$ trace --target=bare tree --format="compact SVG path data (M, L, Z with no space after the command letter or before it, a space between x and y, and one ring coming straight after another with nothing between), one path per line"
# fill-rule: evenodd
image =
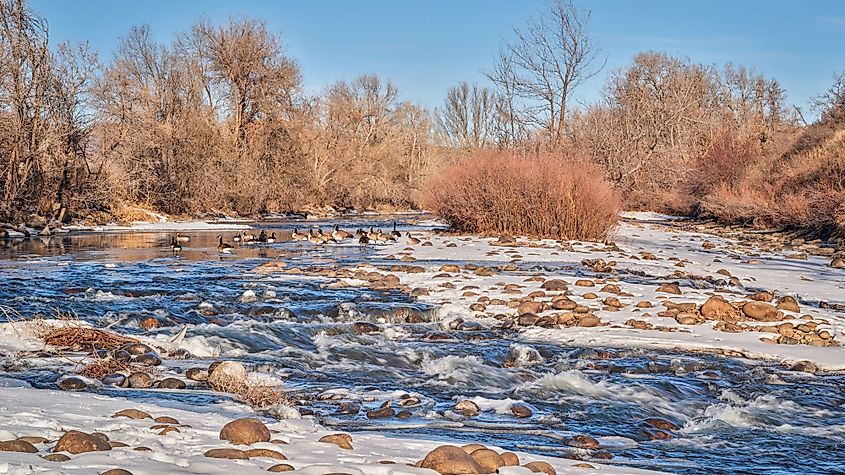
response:
M589 34L588 27L591 12L578 9L570 0L552 0L539 16L530 20L524 29L515 29L515 39L502 47L496 66L486 74L500 89L507 100L516 97L525 99L521 120L544 130L551 145L557 146L565 136L565 126L573 94L576 88L595 75L604 67L604 60L599 64L600 49ZM508 106L512 115L516 113L516 106L511 102Z
M495 139L497 106L498 97L487 88L464 82L449 89L443 105L436 113L437 123L440 132L451 146L466 149L481 148L491 145Z
M845 69L841 72L834 74L831 86L823 93L813 98L812 102L812 106L815 111L820 114L821 120L840 121L845 120Z

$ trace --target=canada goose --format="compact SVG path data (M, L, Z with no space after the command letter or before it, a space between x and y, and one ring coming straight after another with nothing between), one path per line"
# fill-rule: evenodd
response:
M371 241L376 241L378 238L378 233L373 231L373 227L371 225L367 234L368 239Z
M217 247L219 252L224 253L231 253L233 248L230 244L223 242L223 238L221 234L217 236L218 240L218 245Z
M177 233L175 239L180 242L190 242L191 240L192 239L188 236L181 233Z
M309 230L308 239L311 243L316 244L322 244L323 240L321 236L312 229L313 230Z
M394 220L393 225L393 229L391 233L390 234L396 238L401 237L401 233L398 231L397 230L397 224Z
M352 236L350 233L339 229L339 225L335 223L334 229L331 235L336 241L341 241Z
M271 234L266 240L267 243L275 243L276 241L276 237L275 232L272 232Z
M299 233L298 228L294 228L293 232L291 234L291 239L295 241L300 240L306 240L308 239L308 235Z
M258 241L261 242L267 242L268 237L265 231L266 230L261 230L258 237Z
M332 243L337 243L337 241L329 234L323 232L322 229L318 228L318 235L322 241L323 244Z
M391 240L392 240L392 236L387 234L383 233L381 229L377 230L376 242L386 243Z
M361 244L367 244L371 241L370 240L367 235L362 231L360 235L359 236L358 242Z
M242 241L242 238L243 232L236 234L232 239L234 242L239 243Z
M419 245L421 241L419 239L412 237L412 236L409 231L406 236L407 238L407 243L410 245Z
M170 248L173 253L178 253L182 251L182 246L178 243L177 239L179 239L176 237L172 237L171 240Z
M255 241L256 239L255 235L247 234L242 234L242 242L245 243L251 243Z

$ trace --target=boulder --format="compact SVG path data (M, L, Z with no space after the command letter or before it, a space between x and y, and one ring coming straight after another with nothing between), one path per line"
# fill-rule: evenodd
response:
M565 281L558 279L551 279L544 282L541 286L542 289L550 291L565 291L568 289L567 285L568 285Z
M519 466L520 462L518 456L512 452L502 452L501 456L505 466Z
M319 439L319 442L328 443L334 444L343 449L350 450L354 448L351 444L352 438L349 434L343 433L337 433L324 436Z
M72 454L76 454L95 451L107 451L112 449L107 440L101 437L79 431L72 430L65 433L58 441L53 451L56 452L68 452Z
M657 288L655 292L667 293L681 295L682 291L677 283L664 283Z
M270 431L263 422L255 418L241 418L226 424L220 431L220 439L229 441L230 443L238 445L250 445L257 442L269 442L271 437Z
M242 451L238 449L230 448L221 448L217 449L211 449L205 452L204 457L215 458L227 459L242 460L248 460L248 456Z
M57 384L61 390L74 392L84 390L87 386L84 380L80 378L76 377L68 377L58 381Z
M515 417L522 418L526 418L531 417L533 413L530 408L522 404L515 404L510 407L512 413Z
M505 466L504 460L502 458L498 453L493 450L485 448L481 448L474 451L469 455L481 466L483 470L481 473L497 473L498 468Z
M758 301L751 301L742 306L742 312L749 318L755 320L768 322L781 320L782 318L775 307L769 303Z
M295 469L294 467L288 464L278 464L270 467L270 468L266 471L275 473L280 472L285 472L294 471Z
M280 460L287 460L286 456L279 452L271 449L257 448L249 449L244 451L245 455L250 458L257 457L270 458Z
M720 320L734 323L739 320L741 315L738 309L722 298L718 296L712 296L700 307L700 312L707 320Z
M451 475L474 474L484 473L482 468L472 456L459 447L448 445L444 445L436 448L427 454L420 464L420 468L427 468L432 469L443 475Z
M241 363L228 361L217 364L212 364L209 368L209 375L207 381L211 388L217 390L221 391L246 381L248 374L246 369Z
M796 313L800 312L800 308L795 298L790 296L782 296L778 301L777 305L777 309Z
M557 475L556 471L551 465L546 462L540 461L536 461L525 464L524 467L530 470L535 473L542 473L546 475Z
M480 410L478 405L474 402L469 400L462 400L455 404L453 408L454 412L459 412L465 415L470 417L478 415Z
M8 441L4 441L0 442L0 452L12 452L33 453L37 453L38 449L29 442L21 440L12 440Z

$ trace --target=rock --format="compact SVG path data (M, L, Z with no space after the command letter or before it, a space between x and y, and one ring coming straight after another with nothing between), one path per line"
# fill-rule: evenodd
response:
M59 388L64 391L81 391L86 389L87 385L83 379L76 377L68 377L56 382Z
M162 416L154 419L155 422L163 424L171 424L178 425L179 423L177 419L167 416Z
M800 308L795 298L790 296L782 296L778 301L776 309L798 313L800 312Z
M68 452L72 454L76 454L95 451L107 451L112 449L107 441L100 437L75 430L72 430L65 433L58 441L52 452Z
M461 449L465 451L468 454L470 454L476 450L483 449L487 448L483 445L475 443L471 443L473 444L466 444L462 446L461 445Z
M319 439L319 442L330 443L336 445L342 449L351 450L354 448L351 444L352 438L349 434L343 433L337 433L324 436Z
M151 387L153 383L153 379L149 374L142 372L134 372L129 375L128 380L130 388L135 388L142 389Z
M256 457L271 458L279 460L287 460L286 456L279 452L271 449L259 448L244 450L245 455L250 458Z
M12 452L33 453L37 453L38 449L33 445L29 442L21 440L12 440L8 441L0 441L0 452Z
M515 404L510 407L512 413L515 417L522 418L527 418L532 416L533 414L532 410L528 407L522 404Z
M674 294L681 295L682 291L677 283L665 283L661 285L656 289L657 292Z
M739 320L741 314L738 309L722 298L718 296L712 296L701 306L700 311L705 318L711 320L720 320L734 323Z
M502 452L501 457L505 466L519 466L520 462L518 456L511 452Z
M153 353L145 353L134 358L133 362L146 366L159 366L162 362L161 358L157 354Z
M770 303L774 297L772 293L764 291L758 291L748 297L752 300Z
M474 451L469 455L481 466L483 471L479 473L497 473L498 468L505 466L504 460L502 458L498 453L493 450L485 448L481 448Z
M600 322L599 318L591 314L586 314L578 319L578 327L592 327L599 326Z
M185 382L177 378L169 377L162 380L156 382L155 387L163 389L173 389L177 390L186 389L187 386Z
M134 408L130 408L119 411L112 416L115 417L125 417L133 419L152 419L152 416L148 413Z
M647 418L644 422L650 426L658 429L665 430L676 431L680 429L680 426L672 422L665 419L659 418Z
M120 350L124 351L128 353L133 356L138 356L147 353L155 353L155 351L149 346L145 344L138 342L129 343L120 347Z
M565 281L558 279L551 279L544 282L541 286L542 289L550 291L565 291L568 289L568 285Z
M237 362L226 361L209 367L209 372L208 383L214 390L222 391L235 385L245 382L248 375L246 368L241 364Z
M45 460L52 462L62 462L66 461L71 460L70 457L64 454L56 453L51 454L47 454L40 456Z
M242 460L248 460L248 456L242 451L238 449L230 448L221 448L217 449L211 449L205 452L204 457L215 458L227 459Z
M189 368L185 374L188 379L195 381L206 381L209 375L207 369L203 368Z
M100 473L99 475L134 475L130 471L123 469L115 468L117 469L111 469Z
M801 361L797 361L791 368L793 371L798 371L810 373L817 373L818 369L817 365L810 361L805 360Z
M128 385L128 381L126 377L122 374L118 373L115 373L104 376L100 381L105 385L109 385L113 386L124 387Z
M353 330L356 334L363 334L376 333L380 331L380 327L372 323L366 322L356 322L352 324Z
M294 467L288 464L278 464L270 467L267 471L270 472L285 472L294 471L295 469Z
M572 437L567 443L568 446L584 449L588 449L593 450L599 448L599 442L594 438L590 436L586 435L580 435L580 434Z
M454 412L459 412L466 416L470 417L478 415L480 410L478 405L474 402L469 400L462 400L455 404L453 408Z
M542 302L528 301L520 304L517 308L517 313L520 314L530 313L533 314L541 313L544 309L545 306Z
M585 279L580 279L575 282L576 287L577 286L582 287L593 287L596 285L593 281Z
M524 467L530 470L535 473L542 473L546 475L557 475L556 471L551 465L546 462L540 461L536 461L525 464Z
M831 268L838 269L845 269L845 258L837 257L831 261L830 266Z
M776 308L769 303L757 301L751 301L742 306L742 312L748 317L755 320L768 322L781 320L781 319Z
M142 320L139 325L145 330L149 331L149 330L160 327L159 321L154 317L147 317Z
M254 418L241 418L226 424L220 431L220 439L229 441L230 443L238 445L250 445L257 442L269 442L271 434L269 430L263 422Z
M367 411L366 415L370 419L375 419L391 417L395 415L395 410L389 406L385 406L373 410Z
M463 449L450 445L444 445L436 448L427 454L420 464L420 468L427 468L432 469L443 475L479 474L484 473L482 468L471 455L466 453Z

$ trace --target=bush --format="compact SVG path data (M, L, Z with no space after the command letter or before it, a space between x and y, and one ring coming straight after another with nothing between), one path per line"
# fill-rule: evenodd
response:
M617 223L620 206L620 195L604 177L603 170L596 165L568 154L524 157L506 151L485 151L455 162L430 181L424 201L427 207L444 219L455 231L484 234L509 234L548 238L604 241Z

